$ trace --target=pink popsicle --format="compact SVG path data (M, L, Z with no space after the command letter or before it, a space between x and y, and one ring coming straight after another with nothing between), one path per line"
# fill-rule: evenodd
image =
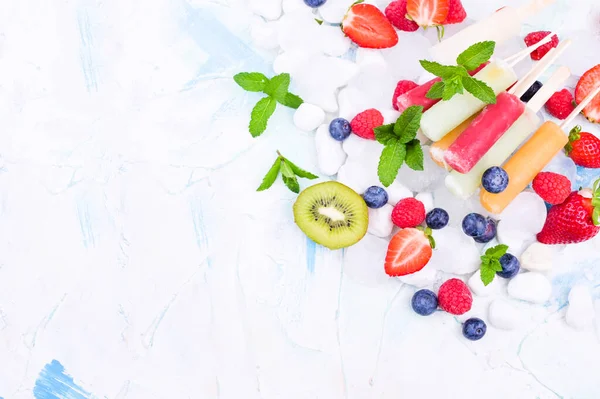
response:
M430 99L426 97L427 93L435 83L440 82L442 78L435 78L405 93L398 97L397 102L398 110L402 112L411 106L423 106L425 112L438 102L441 100L439 99ZM470 75L473 76L486 66L490 62L486 62L475 70L469 72Z
M481 113L447 150L444 158L447 164L453 169L460 173L468 173L524 112L525 108L525 104L515 95L503 92L498 95L496 104L487 105Z

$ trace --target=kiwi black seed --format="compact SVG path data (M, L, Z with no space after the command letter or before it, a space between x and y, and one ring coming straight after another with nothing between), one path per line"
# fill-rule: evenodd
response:
M338 182L330 181L309 187L300 193L293 207L295 222L304 233L315 242L331 249L338 249L348 247L358 242L366 234L368 226L368 210L363 198L350 188Z

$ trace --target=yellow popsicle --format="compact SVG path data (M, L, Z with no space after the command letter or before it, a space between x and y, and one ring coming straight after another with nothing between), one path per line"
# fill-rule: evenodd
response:
M502 212L533 180L536 176L568 142L568 137L558 125L550 121L546 121L525 144L507 161L504 167L509 177L508 187L501 193L495 194L482 190L480 196L480 200L483 207L494 214L498 214Z
M431 145L430 150L430 155L434 162L441 167L448 168L444 161L444 153L450 146L458 137L471 123L480 113L477 113L458 126L440 140Z

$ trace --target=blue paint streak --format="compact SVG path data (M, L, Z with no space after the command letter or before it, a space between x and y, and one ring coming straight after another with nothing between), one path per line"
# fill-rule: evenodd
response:
M80 204L78 202L77 206L78 220L79 218L81 232L83 237L84 246L87 248L95 245L95 240L91 222L90 217L90 213L88 207L86 203Z
M306 241L306 260L307 268L309 272L314 273L315 268L316 252L316 243L309 238L307 236Z
M88 92L93 90L97 91L98 89L96 73L92 55L93 39L90 27L89 14L85 11L78 11L77 18L81 42L80 57L81 64Z
M52 362L46 365L39 375L33 391L35 399L88 399L92 397L91 394L86 391L75 383L72 377L65 372L65 368L56 360L52 360Z

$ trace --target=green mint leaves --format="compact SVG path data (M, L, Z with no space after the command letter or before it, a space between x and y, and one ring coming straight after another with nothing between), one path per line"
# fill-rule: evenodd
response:
M299 167L286 158L282 156L278 150L278 156L274 163L267 173L264 177L262 182L256 191L263 191L269 189L274 183L281 172L282 179L285 185L294 193L299 193L300 189L297 177L313 180L319 177Z
M289 92L290 79L290 75L286 73L279 74L269 79L264 74L256 72L243 72L234 76L234 81L245 90L251 92L261 92L268 95L257 102L251 113L251 118L249 126L249 131L253 137L258 137L266 130L268 121L275 111L277 103L296 109L304 102L299 96Z
M486 286L490 284L493 280L497 272L501 272L503 270L499 260L502 256L506 254L508 250L508 246L502 244L490 248L486 250L485 255L481 256L481 266L480 273L482 282Z
M474 44L457 57L457 66L451 66L443 65L439 63L425 60L420 61L421 66L427 71L443 80L436 82L427 93L426 97L432 99L440 99L447 101L457 94L463 94L465 90L485 103L492 104L496 103L496 96L492 88L484 82L471 77L468 72L476 69L490 59L495 49L495 42L491 41L485 41Z
M600 227L600 178L594 182L592 192L593 190L593 194L591 203L594 208L593 210L592 217L593 224Z
M381 154L378 169L378 175L381 182L385 187L390 186L396 178L399 170L403 163L406 163L411 169L419 171L423 170L424 155L419 140L415 138L419 128L423 111L423 106L413 106L406 109L394 124L383 125L375 129L375 136L377 141L385 146Z

